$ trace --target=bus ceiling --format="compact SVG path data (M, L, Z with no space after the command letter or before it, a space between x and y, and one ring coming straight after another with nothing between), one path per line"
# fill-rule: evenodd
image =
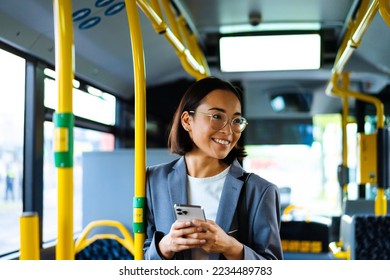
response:
M212 74L261 86L263 81L273 81L277 84L293 80L305 86L309 81L321 87L329 80L333 64L349 21L354 17L361 1L352 0L344 1L333 0L325 1L315 1L307 0L294 3L288 0L270 1L238 1L174 0L176 11L186 18L186 25L199 41ZM126 99L131 99L133 95L133 78L132 59L126 13L123 1L73 1L73 14L76 76L103 88L108 91ZM220 50L219 41L221 37L241 35L274 35L318 33L321 37L321 58L319 70L222 72L220 68ZM17 48L54 65L54 30L52 1L28 0L21 9L15 1L7 0L0 3L0 36L2 40ZM352 80L363 81L367 92L378 93L388 82L388 73L390 66L388 47L390 39L387 35L388 27L379 13L374 18L359 47L346 65L346 70L353 70ZM147 86L155 86L181 79L194 79L183 68L175 50L165 38L157 33L150 21L144 14L140 14L143 35ZM284 46L285 52L290 49ZM382 10L381 14L389 14Z

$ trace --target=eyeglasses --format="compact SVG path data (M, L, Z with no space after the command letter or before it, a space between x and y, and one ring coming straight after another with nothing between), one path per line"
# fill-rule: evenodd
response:
M228 117L225 113L221 112L212 114L196 111L189 111L190 115L191 114L199 113L204 115L210 117L210 125L212 129L216 130L220 130L226 126L228 122ZM246 119L243 117L234 117L230 122L231 127L234 133L241 133L246 127L248 123Z

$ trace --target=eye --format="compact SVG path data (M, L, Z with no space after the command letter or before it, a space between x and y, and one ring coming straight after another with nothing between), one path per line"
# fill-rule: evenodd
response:
M211 115L212 119L217 120L223 120L224 118L223 114L219 113L216 113Z
M240 117L238 117L234 119L233 118L232 123L235 125L240 125L244 123L244 119Z

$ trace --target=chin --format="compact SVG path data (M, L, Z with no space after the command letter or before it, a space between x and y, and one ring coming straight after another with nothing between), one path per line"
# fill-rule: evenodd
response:
M215 155L215 159L216 158L220 160L221 160L225 159L228 155L230 153L226 153L220 154L222 153L216 153Z

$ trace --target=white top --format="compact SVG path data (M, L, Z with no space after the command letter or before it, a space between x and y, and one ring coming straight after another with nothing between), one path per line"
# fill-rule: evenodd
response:
M219 203L224 183L227 175L229 171L230 166L220 173L214 176L203 178L198 178L187 175L187 182L188 204L197 205L203 206L205 213L206 219L215 221L216 219ZM200 250L192 250L192 254L194 259L208 259L208 254L203 251L204 250L198 249Z

